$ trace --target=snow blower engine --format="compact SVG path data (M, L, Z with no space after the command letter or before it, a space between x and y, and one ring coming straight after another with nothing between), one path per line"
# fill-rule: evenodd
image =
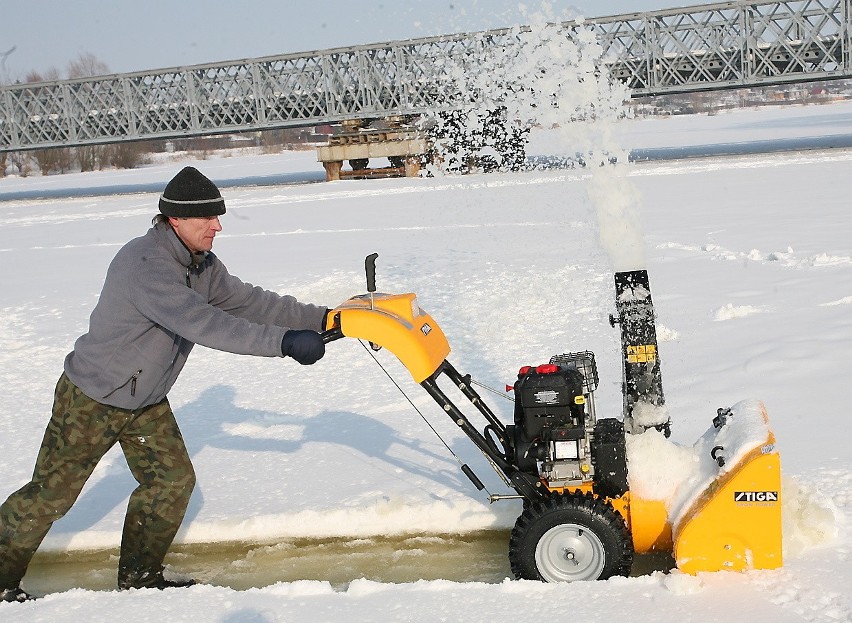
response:
M594 492L607 497L618 497L628 490L624 429L621 421L613 419L596 420L593 393L597 386L598 380L594 354L587 351L554 356L547 364L521 367L513 388L515 397L514 424L506 427L511 462L520 470L544 481L553 489L581 485L591 485Z
M505 425L475 390L471 375L462 375L446 360L451 348L438 323L420 307L415 294L384 294L375 292L375 253L366 258L367 293L347 300L329 313L325 342L350 336L391 351L440 407L483 454L513 494L490 494L490 501L522 498L524 508L511 533L508 556L516 578L556 581L593 580L629 574L635 553L672 552L677 567L685 572L778 568L781 564L780 460L763 403L746 400L718 412L709 430L695 444L697 470L678 485L676 499L658 499L637 493L632 485L644 475L631 472L628 437L647 433L669 436L672 428L664 407L653 304L646 270L615 272L615 313L609 321L620 328L623 400L621 418L596 418L594 393L599 383L594 354L586 351L555 355L546 364L521 366L514 387L513 423ZM470 403L487 423L480 431L439 385L447 382ZM466 463L461 470L480 491L485 485Z

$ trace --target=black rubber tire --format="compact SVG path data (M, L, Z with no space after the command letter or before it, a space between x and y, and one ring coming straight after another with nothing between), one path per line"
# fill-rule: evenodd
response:
M528 505L516 522L510 538L509 557L512 570L516 578L552 582L563 582L606 579L613 576L627 576L632 566L634 552L631 537L622 516L608 503L591 494L567 494L551 496Z
M353 171L354 170L363 170L368 168L369 162L369 158L365 158L361 159L352 159L348 161Z

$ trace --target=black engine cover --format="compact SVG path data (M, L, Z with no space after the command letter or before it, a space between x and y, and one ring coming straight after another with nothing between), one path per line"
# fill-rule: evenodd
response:
M584 417L583 400L577 401L577 396L582 397L583 377L577 370L554 366L556 372L542 373L531 367L522 371L514 386L515 396L515 406L514 417L515 425L522 431L522 435L527 441L540 440L545 441L556 440L578 439L583 437Z

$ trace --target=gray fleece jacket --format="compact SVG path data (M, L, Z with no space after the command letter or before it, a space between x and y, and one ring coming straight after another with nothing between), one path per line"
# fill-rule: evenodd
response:
M157 224L144 235L129 242L119 251L109 266L100 298L90 317L89 331L76 340L74 349L65 359L65 370L70 380L88 396L104 404L127 409L136 409L159 402L171 389L195 343L232 353L281 358L281 341L288 328L319 330L327 308L298 302L293 296L282 296L244 282L233 276L213 253L192 254L167 224Z

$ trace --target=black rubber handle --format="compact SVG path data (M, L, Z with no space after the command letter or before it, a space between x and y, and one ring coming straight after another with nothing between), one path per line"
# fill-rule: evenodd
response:
M478 490L483 490L485 486L467 464L462 464L461 469L463 472L471 481Z
M366 257L365 262L367 289L368 292L376 292L375 270L376 272L375 262L378 255L377 253L372 253Z
M342 331L338 326L334 328L320 333L323 343L326 344L332 341L345 337Z

